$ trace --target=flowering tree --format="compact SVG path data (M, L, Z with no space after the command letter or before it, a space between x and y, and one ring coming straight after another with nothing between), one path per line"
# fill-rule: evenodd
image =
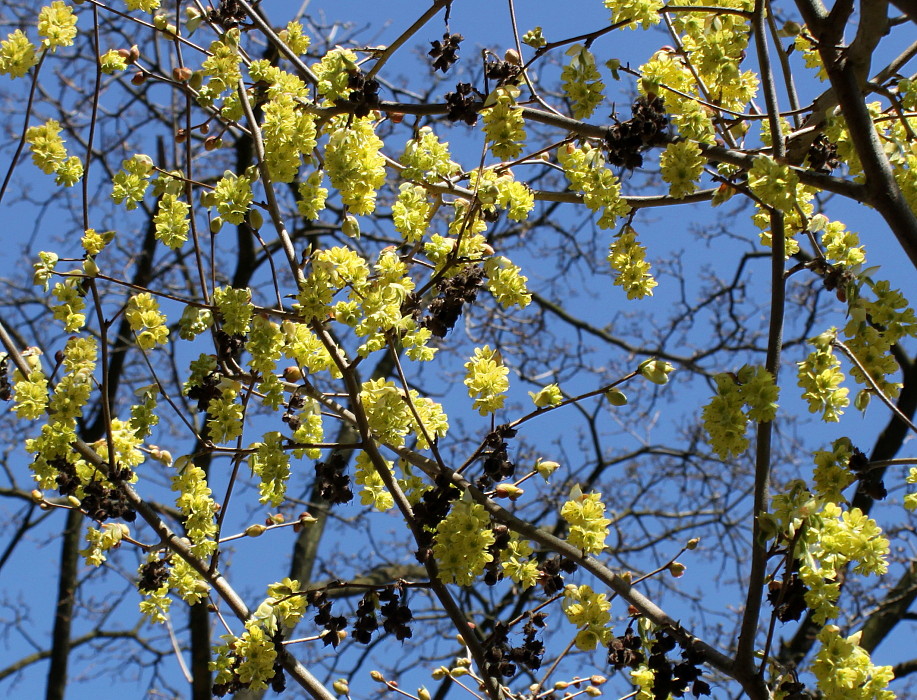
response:
M62 544L51 641L0 672L19 679L48 658L47 697L64 697L68 665L83 644L124 660L105 640L129 638L152 691L187 695L162 668L176 658L196 698L299 689L314 698L379 693L412 697L566 698L612 694L654 698L741 692L752 698L892 698L917 661L876 652L917 596L917 566L909 553L917 460L898 456L917 406L917 365L907 353L917 317L841 218L867 204L886 240L917 266L917 84L901 75L917 48L896 49L917 18L912 2L766 2L762 0L579 0L603 8L605 20L567 37L535 25L510 0L503 43L475 54L459 1L434 0L385 46L367 46L350 28L241 1L54 2L44 7L10 6L0 60L14 144L0 199L18 212L54 209L58 239L39 226L27 281L7 269L0 392L7 402L4 499L22 509L9 521L2 565L33 532L59 524ZM647 242L655 216L671 207L695 216L702 270L685 242ZM632 61L611 51L637 31L651 49ZM718 595L695 591L726 570ZM123 597L138 604L143 623L135 627ZM83 606L98 589L118 601ZM425 66L406 55L425 40ZM871 428L849 419L870 407ZM398 78L407 65L420 80Z

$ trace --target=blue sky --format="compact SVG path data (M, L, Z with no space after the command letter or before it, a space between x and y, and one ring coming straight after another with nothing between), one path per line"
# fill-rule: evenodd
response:
M20 548L0 574L0 582L10 600L30 600L31 627L40 646L49 638L51 609L35 601L50 601L56 584L53 575L60 543L54 536L62 518L58 515L33 535L28 548ZM720 239L707 243L696 240L690 228L714 221L706 206L683 205L664 211L641 212L635 224L654 261L663 263L674 252L682 251L685 270L699 269L702 264L737 254L745 245ZM308 13L334 21L345 17L364 30L358 39L372 45L390 43L418 13L418 2L406 0L372 3L359 0L308 3ZM845 206L832 202L832 218L840 218L860 234L871 264L882 265L883 273L911 299L917 299L913 272L886 227L875 214L859 206ZM506 4L473 0L454 2L449 30L464 34L462 65L472 64L483 46L500 54L508 47L511 26ZM519 0L516 5L520 33L540 24L550 40L566 37L601 26L609 14L598 0L555 3ZM288 553L293 536L288 532L275 538L237 542L232 571L253 604L265 585L285 575L285 566L269 566ZM588 318L603 322L624 311L663 315L678 297L663 274L655 297L639 306L625 302L622 292L610 284L579 300L578 310ZM598 41L594 48L601 61L614 56L638 65L669 40L661 31L617 32ZM124 697L140 697L142 685L105 679L82 684L77 680L99 670L90 658L74 665L70 698L98 698L101 686ZM888 417L876 403L864 418L850 413L839 427L824 430L824 442L843 434L856 434L867 447ZM567 439L575 424L554 413L551 418L526 427L526 438L550 450L553 442ZM34 208L15 204L15 191L3 205L6 215L17 222L12 235L17 245L25 245L33 235ZM408 86L424 86L430 70L416 60L416 54L406 50L388 75L406 79ZM556 273L555 262L523 252L517 260L533 280L550 278ZM707 588L715 572L705 571L701 554L684 558L690 570L683 582L689 588ZM476 425L463 392L444 388L444 402L451 416L463 416L469 426ZM15 689L22 697L38 697L43 687L43 666L35 666ZM30 652L29 643L14 634L0 641L0 657L11 660ZM438 18L427 25L409 44L425 52L429 41L440 38L444 27ZM271 1L264 6L276 24L281 24L300 7L299 3ZM765 293L767 262L762 259L749 270L750 292ZM42 188L48 183L26 162L17 175L19 186ZM61 212L52 210L35 222L43 239L47 231L67 225ZM655 413L653 439L672 439L663 414ZM736 232L747 237L754 233L747 212L734 217ZM785 404L798 403L789 368L783 378ZM131 625L137 599L129 594L118 608ZM511 396L522 405L530 388L518 381ZM163 669L181 687L175 659L167 659ZM331 544L357 556L370 548L362 542L355 546ZM377 518L379 533L398 526L394 518ZM0 513L11 519L19 506L2 502ZM363 680L353 682L354 698L367 690L364 668ZM461 63L443 84L444 91L461 76ZM118 573L108 573L115 585L99 587L101 592L119 589ZM461 128L450 130L459 149L463 139ZM682 414L700 406L684 402L677 408ZM802 84L803 93L814 94L820 86ZM480 134L476 131L464 148L472 149ZM428 670L420 663L416 686ZM214 493L222 493L223 484L215 477ZM605 119L611 106L596 114L596 120ZM480 419L477 433L485 432L488 424ZM25 463L20 461L18 478L24 478ZM626 118L627 100L618 103ZM688 274L688 285L700 283ZM353 507L346 514L355 515L359 510ZM240 514L241 523L251 514ZM724 605L736 602L724 597ZM80 603L92 607L91 599ZM143 672L143 684L150 678Z

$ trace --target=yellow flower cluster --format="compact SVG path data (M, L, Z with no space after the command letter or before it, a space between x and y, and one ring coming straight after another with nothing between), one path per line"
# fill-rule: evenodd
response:
M55 0L51 4L42 8L39 13L38 22L38 34L43 38L42 45L54 51L59 47L72 45L77 33L76 25L78 21L71 7L61 0Z
M36 48L28 38L21 30L17 29L8 35L6 39L0 42L0 75L9 75L13 78L24 77L32 66L37 63Z
M592 651L598 646L604 646L611 640L613 633L609 625L611 619L610 612L611 603L607 599L606 594L598 594L588 585L577 586L573 584L569 584L565 587L562 605L564 613L571 624L581 628L575 638L575 646L582 651Z
M764 367L745 365L737 374L723 373L715 375L716 393L704 408L702 416L709 443L716 454L723 460L740 454L748 448L748 440L745 435L748 421L767 422L773 420L776 414L779 391L771 374Z
M33 163L46 174L56 174L55 180L58 185L71 186L80 180L83 174L83 168L82 161L76 156L68 157L64 142L60 134L61 128L58 121L51 119L41 125L29 127L26 132L26 141L29 145Z
M158 302L151 294L144 292L132 296L125 312L125 316L136 336L138 346L145 350L150 350L159 345L163 345L168 342L169 330L166 324L166 317L159 310Z
M206 476L203 469L194 464L190 457L183 457L176 461L178 472L172 479L172 490L177 492L176 505L185 517L184 528L192 543L191 550L196 556L203 557L209 556L216 550L217 544L213 539L218 531L214 518L217 508L211 496L211 490L207 484Z
M608 535L608 526L611 521L604 517L605 507L601 500L601 494L595 491L584 495L577 485L571 492L570 499L561 507L560 514L569 526L568 543L590 554L597 554L605 550L605 541Z
M290 476L290 460L284 446L284 439L281 433L276 431L271 431L264 434L262 442L253 444L248 448L254 450L249 456L248 463L253 473L260 478L259 489L261 503L268 503L273 507L279 506L285 497L286 489L286 484Z
M610 169L605 166L605 161L600 149L594 147L587 143L580 148L568 144L558 150L558 159L570 184L569 188L583 194L584 204L593 212L603 210L597 223L600 228L607 229L614 227L617 218L625 216L629 213L630 207L622 198L620 192L620 182Z
M446 582L453 582L461 586L470 586L483 572L485 565L494 560L493 556L488 550L495 540L489 517L483 506L472 502L467 493L454 502L449 514L437 526L433 549L433 553L439 568L440 579Z
M625 226L621 233L614 238L608 253L607 260L616 274L614 284L621 287L625 290L628 299L641 299L652 295L652 290L658 285L650 271L650 264L645 260L646 249L638 242L636 232L631 226Z
M483 416L492 413L502 407L506 397L505 392L509 389L508 370L502 362L502 358L497 350L491 349L488 344L481 348L475 348L474 356L464 365L466 372L464 383L468 389L469 396L474 399L473 407Z
M605 87L595 63L595 58L591 51L581 44L575 44L567 50L566 55L571 57L571 61L563 68L561 76L563 91L571 103L573 116L577 119L587 119L592 115L596 108L604 99L603 91Z
M660 157L661 174L664 181L670 184L670 196L676 199L681 199L693 193L697 188L696 182L700 177L706 162L701 153L700 147L692 141L680 141L668 145Z
M494 156L502 160L510 160L517 157L522 151L522 143L526 138L525 126L522 111L515 103L521 91L516 86L506 85L495 89L486 99L481 114L483 119L485 135Z
M837 422L850 402L848 398L849 389L842 386L845 378L840 368L840 362L834 354L832 345L836 334L836 328L830 330L808 341L815 349L804 361L798 363L798 386L804 389L802 396L809 404L809 411L813 413L821 412L824 422Z
M343 203L353 215L369 215L375 210L377 191L385 182L385 160L381 152L383 141L375 134L375 126L372 118L357 118L349 120L343 117L337 119L325 150L325 169L333 186L339 191Z

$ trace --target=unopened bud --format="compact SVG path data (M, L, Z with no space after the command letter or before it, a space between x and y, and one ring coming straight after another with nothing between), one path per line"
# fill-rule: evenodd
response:
M223 223L223 219L218 216L211 219L209 228L212 234L217 234L221 230Z
M303 376L301 369L296 365L286 367L283 371L283 377L285 381L292 383L297 383L302 380Z
M593 697L597 697L601 695L602 691L598 688L592 685L588 685L584 690L584 693L589 696Z
M99 274L99 270L98 266L92 257L87 257L83 262L82 268L85 275L89 277L95 277Z
M388 114L389 120L396 124L398 124L402 122L404 118L405 114L398 112L390 112Z
M134 85L140 85L144 83L146 76L144 72L140 71L135 73L130 82Z
M512 501L517 500L524 492L524 490L512 484L498 484L495 489L494 496L498 498L508 498Z
M613 406L619 407L627 404L628 400L625 394L620 390L616 388L612 388L605 392L605 396L609 403Z
M359 239L360 235L360 228L358 220L353 215L347 215L344 220L341 227L342 233L350 238Z
M191 77L193 73L192 69L188 67L177 67L173 69L173 79L178 82L184 82L188 81Z
M686 545L686 550L692 550L696 549L701 539L696 537L689 540Z
M554 689L557 690L563 690L567 689L570 685L570 683L563 681L558 681L554 683Z
M349 685L347 679L339 679L333 682L332 687L335 692L340 695L347 695L349 692Z
M377 670L370 670L370 678L374 681L381 683L385 683L385 678L381 672Z
M137 44L131 46L128 57L129 62L133 63L140 59L140 50Z
M67 497L68 503L76 508L81 508L81 501L76 496L71 495Z
M431 695L429 691L425 687L421 687L418 691L418 700L431 700Z
M599 675L594 675L589 678L591 684L598 686L603 684L607 682L607 678L603 676Z
M247 215L248 223L251 228L255 230L259 230L263 225L264 221L263 216L259 210L253 208L249 211Z
M310 525L318 521L317 519L308 512L303 512L299 517L299 522L304 525Z
M258 537L262 535L266 530L266 526L259 524L253 524L246 528L244 534L249 537Z
M684 573L686 569L685 565L679 562L673 562L668 566L668 570L671 575L676 578L680 578Z
M638 372L646 379L656 384L663 385L668 382L668 375L674 370L674 366L667 362L652 358L642 362L638 367Z
M44 501L44 497L42 491L37 489L33 489L30 493L32 500L36 503L40 503Z
M559 462L547 460L543 461L539 459L536 463L535 470L546 480L560 467Z
M512 65L521 66L522 64L519 54L515 49L506 49L504 56L504 60Z

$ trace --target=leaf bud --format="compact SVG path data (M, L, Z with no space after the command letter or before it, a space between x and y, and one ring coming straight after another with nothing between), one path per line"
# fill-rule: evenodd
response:
M869 404L871 399L871 392L865 389L858 392L854 400L854 405L857 410L861 411L865 411Z
M504 59L506 62L516 66L521 66L522 64L519 54L515 49L507 49L504 55Z
M212 151L217 149L222 146L222 139L218 137L210 137L204 140L204 147L206 151Z
M668 570L671 575L676 578L680 578L684 573L686 569L685 565L677 561L670 564L669 563Z
M347 680L342 678L337 680L333 682L332 687L335 692L339 695L347 695L349 692L349 685Z
M164 15L157 15L153 17L153 25L156 29L161 31L166 29L168 22L168 18Z
M173 79L178 82L187 82L191 77L193 73L192 68L186 67L177 67L173 69Z
M217 234L221 230L223 223L223 219L220 217L214 217L210 222L210 226L209 226L211 234Z
M587 695L593 697L597 697L601 695L602 691L598 688L592 685L590 685L585 688L583 692Z
M44 502L44 497L42 491L38 489L33 489L30 493L32 500L37 504Z
M262 535L267 529L264 525L258 524L253 524L245 529L244 534L249 537L258 537Z
M598 686L603 684L607 682L607 678L603 676L599 675L592 675L589 680L592 685Z
M696 549L700 541L700 538L696 537L689 540L686 545L686 549L691 550Z
M81 503L80 499L72 495L67 497L68 502L75 508L81 508Z
M417 697L418 695L418 700L431 700L431 695L429 691L424 687L418 689Z
M385 679L383 675L380 671L374 669L370 671L370 678L374 681L384 683Z
M554 689L557 690L563 690L567 689L570 685L570 683L563 681L558 681L554 683Z
M140 59L140 51L138 45L134 44L129 50L128 61L131 63L133 63Z
M318 520L308 512L303 512L299 517L299 523L303 525L309 525L314 524Z
M131 79L131 83L138 86L144 83L146 76L143 71L137 71Z

